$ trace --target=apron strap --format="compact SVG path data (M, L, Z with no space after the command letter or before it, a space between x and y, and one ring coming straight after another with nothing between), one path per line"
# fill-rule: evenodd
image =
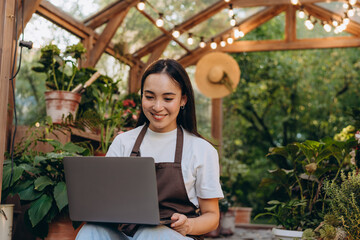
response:
M136 140L130 156L136 157L140 157L141 156L140 153L140 146L142 142L148 127L148 124L145 124L145 125L142 129Z
M183 130L179 124L177 127L177 137L176 142L175 159L174 163L181 163L182 158L183 144Z

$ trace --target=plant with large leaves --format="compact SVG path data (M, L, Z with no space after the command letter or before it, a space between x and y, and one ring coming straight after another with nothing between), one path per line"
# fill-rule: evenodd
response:
M9 195L18 194L22 204L31 204L25 214L25 223L30 225L35 235L39 237L45 237L48 233L48 224L54 220L58 216L62 214L67 214L68 208L68 201L62 159L66 156L72 156L80 154L86 155L90 152L86 149L69 142L63 146L59 141L50 139L42 139L53 146L54 150L48 153L37 153L25 151L15 157L13 165L10 160L6 160L4 164L3 181L2 190L3 188L4 198ZM13 166L13 173L11 177L12 164Z

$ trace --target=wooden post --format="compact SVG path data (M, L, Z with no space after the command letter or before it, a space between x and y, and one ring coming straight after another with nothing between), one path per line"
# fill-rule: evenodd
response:
M8 100L9 86L11 75L12 58L15 41L14 42L15 26L15 1L11 0L2 0L0 4L0 200L1 198L2 182L3 172L3 168L5 148L7 127L7 114Z
M211 127L211 132L212 136L218 145L218 149L219 155L220 157L222 153L222 127L223 123L222 106L222 99L220 98L216 99L212 99L212 108Z

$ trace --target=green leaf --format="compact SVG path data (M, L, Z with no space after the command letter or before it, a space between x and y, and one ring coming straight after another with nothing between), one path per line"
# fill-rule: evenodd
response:
M21 200L32 201L40 197L43 193L44 192L39 192L34 190L34 185L30 185L30 186L22 191L18 192L19 196Z
M83 148L71 142L68 142L68 144L67 142L63 148L63 150L68 152L75 153L81 153L86 149L84 148Z
M32 227L36 226L46 215L49 211L52 205L52 201L53 201L51 197L45 194L44 194L37 200L32 204L31 205L28 211L30 222L31 220Z
M35 156L34 160L34 164L36 165L41 162L46 160L47 158L43 156Z
M53 185L54 183L49 177L45 176L42 176L38 178L34 181L35 187L34 189L38 191L43 191L45 187L47 187L49 185Z
M269 204L274 205L278 205L282 203L281 202L277 200L272 200L267 203Z
M11 163L10 165L6 165L3 170L3 176L2 189L4 190L8 188L9 186L11 175ZM24 171L24 169L15 165L14 164L13 170L13 174L11 182L11 186L13 186L15 182L19 180L22 175Z
M59 213L68 203L67 190L65 182L60 182L55 186L54 191L54 197L57 205L59 209Z

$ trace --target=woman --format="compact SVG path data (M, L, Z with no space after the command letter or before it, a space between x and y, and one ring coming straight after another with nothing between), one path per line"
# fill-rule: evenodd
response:
M117 136L110 147L107 156L136 156L153 157L155 161L159 199L160 215L162 219L171 219L172 223L168 226L161 225L156 227L127 225L121 227L121 231L98 225L87 224L80 230L78 238L83 237L87 239L172 239L201 239L202 235L215 229L219 222L219 216L218 199L223 197L219 181L219 172L218 155L215 149L210 143L203 139L197 131L195 111L194 96L190 80L184 68L176 60L166 59L156 61L147 68L141 79L141 91L142 107L136 128Z

